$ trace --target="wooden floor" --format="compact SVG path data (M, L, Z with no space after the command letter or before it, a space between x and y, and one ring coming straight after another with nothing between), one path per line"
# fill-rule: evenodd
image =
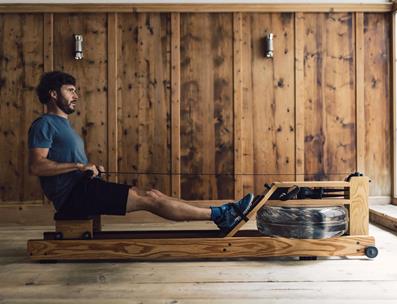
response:
M380 255L375 259L370 260L364 257L323 259L315 261L299 261L293 258L274 259L218 261L164 262L90 262L43 264L30 262L26 252L26 240L33 238L41 238L41 233L51 227L0 227L0 303L175 303L303 303L361 303L397 303L397 235L374 226L370 226L370 234L375 236ZM210 228L208 223L157 223L149 226L154 228L179 229ZM148 229L149 223L125 226L107 226L106 229Z

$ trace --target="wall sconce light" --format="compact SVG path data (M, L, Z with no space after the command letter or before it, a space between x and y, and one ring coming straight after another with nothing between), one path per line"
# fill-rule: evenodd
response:
M83 59L83 36L78 34L74 34L75 45L74 54L75 52L74 57L76 60L80 60Z
M265 36L265 57L268 58L273 58L273 33L270 33Z

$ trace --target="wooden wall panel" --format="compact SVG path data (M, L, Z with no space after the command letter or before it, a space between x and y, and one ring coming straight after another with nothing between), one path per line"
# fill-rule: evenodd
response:
M44 54L44 72L52 71L53 69L53 58L54 54L53 49L53 18L54 14L49 13L45 13L43 16L44 20L42 21L44 22L43 27L43 34L44 50L43 48Z
M43 16L39 14L6 14L0 16L0 166L1 170L0 179L0 201L14 202L19 201L30 201L41 200L42 196L37 178L28 175L28 158L27 135L31 122L41 114L43 108L35 96L35 87L43 70Z
M337 180L342 179L350 172L354 171L356 167L355 92L354 39L353 17L351 13L304 14L304 73L305 107L305 178L309 180L319 180L328 179Z
M170 14L119 14L118 67L119 74L118 78L119 105L118 114L119 132L118 136L119 144L119 170L126 172L161 173L163 174L135 175L124 175L119 177L120 181L146 188L154 187L170 195L171 180L169 174L171 169L170 124L170 59L171 46L170 41Z
M295 15L291 13L239 13L226 13L173 13L173 28L181 31L179 35L171 35L171 15L167 13L134 13L110 14L111 28L107 25L108 17L105 13L79 14L0 14L0 156L0 202L41 202L41 193L37 178L28 176L26 140L27 130L33 120L42 113L42 107L33 92L45 65L47 70L53 67L76 75L81 95L77 113L71 116L71 121L86 143L87 154L92 162L106 165L111 155L113 167L121 171L160 174L121 175L119 181L146 188L155 187L171 195L172 170L172 160L178 165L180 152L181 187L179 192L178 178L174 178L175 194L187 199L230 199L242 189L234 189L233 172L242 173L243 192L263 190L263 182L300 178L303 168L306 179L341 179L360 163L372 180L369 195L391 195L392 175L390 73L390 19L388 14L360 13L354 20L354 13L299 13ZM73 58L73 33L84 34L84 58L81 62ZM265 59L263 53L263 39L268 32L274 33L274 59ZM118 134L110 141L117 143L118 149L108 148L108 134ZM176 132L180 133L180 145L171 139ZM172 130L171 115L174 123L180 127ZM108 78L112 89L108 93ZM112 54L110 67L108 52Z
M242 128L242 123L244 119L243 110L243 69L242 60L243 56L242 49L243 44L242 19L242 13L233 13L233 52L234 92L233 98L234 110L234 124L233 128L234 138L234 174L235 172L234 181L234 199L237 199L243 196L243 153L243 144L244 136Z
M243 115L243 152L243 172L257 175L244 175L244 192L250 191L259 192L263 191L263 183L281 180L295 180L295 149L294 145L295 137L294 114L294 53L294 21L293 14L243 14ZM274 35L274 56L272 59L264 57L264 37L271 31Z
M117 14L113 13L109 13L107 16L107 48L108 52L107 67L107 80L108 84L107 99L107 127L108 125L107 135L108 145L107 149L108 157L108 166L107 170L111 172L118 172L118 143L117 139L118 133L118 124L117 120L118 102L117 98L118 94L117 85L117 55L118 29ZM114 182L118 182L118 175L113 174L108 177L108 181Z
M366 174L371 178L370 189L370 195L391 195L392 167L391 157L392 147L392 126L391 122L392 114L392 110L390 96L391 91L390 80L391 65L390 58L390 16L383 14L364 14L364 88L365 110L365 160Z
M364 19L364 13L355 13L355 66L356 98L356 157L357 171L361 172L366 173L365 164L365 118L364 88Z
M181 194L184 199L217 199L230 198L234 197L233 173L234 151L233 142L233 42L233 14L181 14L181 171L188 174L181 176Z
M172 13L171 16L171 173L173 174L171 178L171 193L173 197L181 198L181 181L180 174L181 170L180 153L180 86L180 14L176 13Z
M86 151L89 161L98 164L102 164L107 168L107 50L107 18L106 14L54 14L54 37L53 42L54 56L54 69L64 71L72 74L77 80L77 86L80 98L78 103L76 112L69 117L73 126L82 137L85 142ZM73 34L83 34L83 42L84 60L74 60L74 41Z
M305 122L304 108L305 104L304 85L304 55L303 57L304 49L304 39L305 35L304 28L304 13L295 13L295 84L295 153L295 179L299 181L304 181L304 165L305 153L304 144Z

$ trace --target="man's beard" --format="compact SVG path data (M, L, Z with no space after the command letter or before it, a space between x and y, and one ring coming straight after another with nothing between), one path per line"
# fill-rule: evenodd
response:
M75 109L72 109L69 105L66 99L62 96L60 96L56 101L56 105L66 114L71 114L75 112Z

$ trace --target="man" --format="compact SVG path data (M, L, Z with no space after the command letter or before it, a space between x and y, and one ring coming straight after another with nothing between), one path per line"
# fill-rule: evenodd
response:
M201 208L190 205L183 201L170 197L155 189L146 192L144 196L140 195L127 185L107 182L98 178L99 171L104 171L103 167L89 162L86 156L84 148L84 142L72 127L67 116L74 113L79 98L75 88L76 82L74 76L58 71L44 73L36 90L40 102L47 106L47 113L34 121L29 131L29 167L31 174L39 176L41 185L45 194L53 203L58 213L73 216L98 215L123 215L127 212L146 210L167 219L179 221L192 220L213 220L224 233L230 231L253 206L253 195L249 194L239 201L223 205L219 207ZM89 170L93 171L93 177L85 178L84 172Z

